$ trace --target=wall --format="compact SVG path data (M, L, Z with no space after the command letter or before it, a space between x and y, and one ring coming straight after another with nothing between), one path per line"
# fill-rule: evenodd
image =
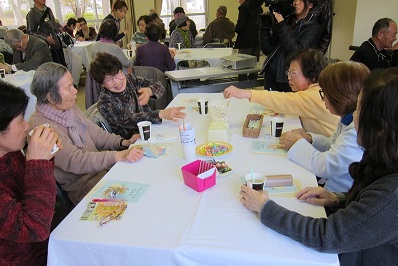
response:
M378 19L386 17L393 19L396 22L398 22L398 0L380 0L376 1L372 0L357 0L356 15L354 30L353 40L353 44L358 46L364 41L368 39L371 35L371 31L374 24Z

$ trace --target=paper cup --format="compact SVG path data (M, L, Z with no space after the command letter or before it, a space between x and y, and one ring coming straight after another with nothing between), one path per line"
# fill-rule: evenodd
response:
M258 173L250 173L245 176L246 184L249 188L250 187L255 190L262 191L264 187L265 179L265 175Z
M137 123L137 125L139 130L140 136L142 141L148 141L151 136L151 124L153 124L149 121L144 121Z
M185 124L185 131L182 126L179 127L179 131L181 143L184 159L187 161L192 161L196 159L196 133L195 128L192 128L190 123L186 123L188 124Z
M199 114L204 115L206 115L208 112L208 99L201 98L197 100L198 104L199 112Z
M271 135L274 137L280 137L282 133L284 122L284 118L280 117L274 117L270 119L271 127Z
M56 145L58 144L54 144L54 146L50 154L52 155L52 154L56 153L59 149L60 148ZM34 131L36 128L32 129L28 134L30 138L32 136ZM49 124L47 123L41 124L45 127L49 127Z

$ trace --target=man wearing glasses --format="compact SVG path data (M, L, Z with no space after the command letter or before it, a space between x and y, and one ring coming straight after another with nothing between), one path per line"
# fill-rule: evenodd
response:
M45 41L37 37L31 35L25 34L19 29L11 29L6 32L5 41L12 47L13 51L13 65L4 64L0 64L0 69L4 69L8 73L12 73L18 70L28 71L32 70L36 70L41 64L48 62L52 62L52 56L48 46Z
M80 28L81 29L76 32L76 39L79 41L93 41L95 40L97 36L97 32L96 31L93 27L89 27L87 24L87 22L84 17L81 17L77 19L77 23L79 24Z
M392 19L388 18L382 18L377 21L374 25L372 31L372 37L366 41L362 43L358 50L356 50L350 60L363 63L371 70L378 68L384 68L398 66L398 43L393 45L397 38L397 25Z

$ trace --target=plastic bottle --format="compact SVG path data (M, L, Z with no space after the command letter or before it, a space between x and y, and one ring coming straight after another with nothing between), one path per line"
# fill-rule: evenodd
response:
M133 40L130 41L131 50L135 53L136 47L136 42Z

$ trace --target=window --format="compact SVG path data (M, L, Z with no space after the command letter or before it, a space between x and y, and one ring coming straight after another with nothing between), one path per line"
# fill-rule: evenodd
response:
M68 18L73 17L77 18L83 16L87 21L90 26L96 28L97 30L103 18L111 12L110 1L108 0L47 0L46 5L50 7L53 12L55 17L60 20L61 26L65 25ZM33 5L33 0L0 0L0 15L3 25L9 26L9 28L13 28L12 26L26 25L26 15Z
M187 16L195 22L198 31L205 28L207 24L206 17L207 4L207 0L163 0L162 3L161 17L167 28L171 20L173 20L174 16L173 12L176 7L183 7Z

